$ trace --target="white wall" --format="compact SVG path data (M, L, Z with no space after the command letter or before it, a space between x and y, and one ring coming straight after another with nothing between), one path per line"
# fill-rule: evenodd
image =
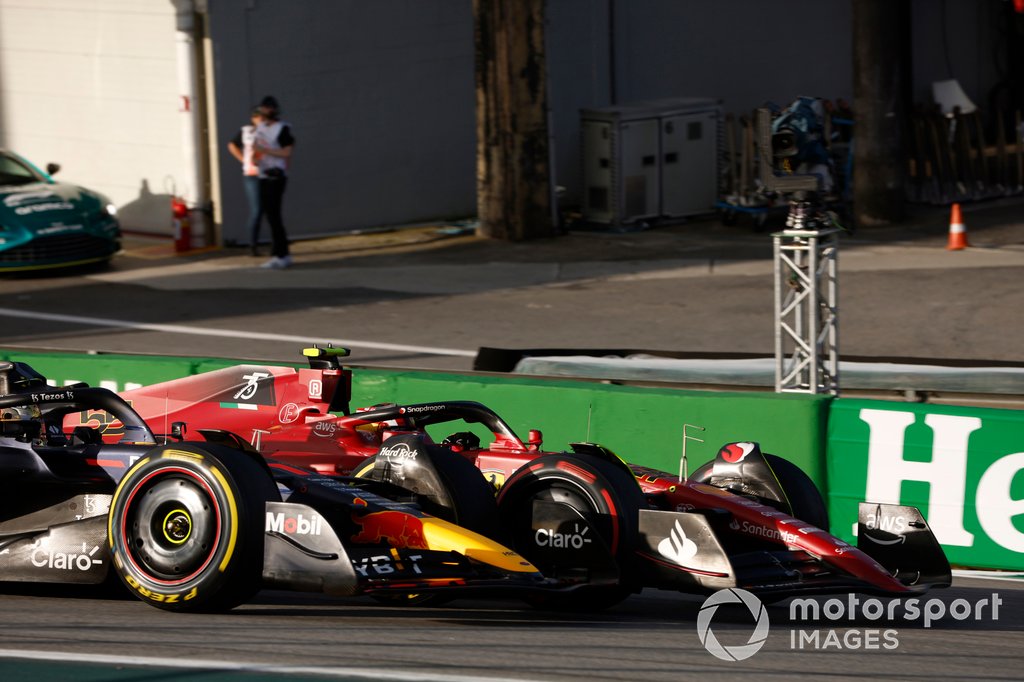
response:
M80 184L108 195L119 208L123 227L160 232L170 232L169 203L165 195L176 181L179 187L185 174L181 151L174 38L174 8L167 0L0 0L0 145L16 151L41 166L53 160L63 166L58 179Z

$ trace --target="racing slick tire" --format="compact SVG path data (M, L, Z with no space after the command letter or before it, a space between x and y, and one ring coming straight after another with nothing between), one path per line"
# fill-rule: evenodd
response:
M788 460L772 454L764 453L763 455L774 472L790 503L794 517L827 531L829 530L829 517L826 505L818 489L805 472ZM708 462L700 467L690 476L689 480L698 483L709 484L714 462ZM762 503L787 511L771 500L762 499Z
M260 462L244 451L210 443L177 443L153 449L130 468L114 492L109 515L108 537L116 573L133 594L157 607L180 612L210 612L228 610L251 598L259 588L262 576L265 502L280 499L276 484Z
M540 568L545 575L558 573L558 567L549 565L538 555L538 548L533 540L533 501L561 502L575 509L597 532L618 568L620 578L617 584L582 586L571 592L530 594L525 600L536 608L564 611L600 611L618 603L641 588L634 580L633 554L638 542L639 510L649 506L636 480L624 467L598 458L564 453L539 457L520 468L507 480L498 497L498 510L505 538L513 548Z

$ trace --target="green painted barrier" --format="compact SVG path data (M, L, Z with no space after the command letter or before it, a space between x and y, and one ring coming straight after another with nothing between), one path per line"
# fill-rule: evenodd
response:
M953 564L981 568L1024 569L1024 411L998 409L916 405L867 400L834 400L829 419L827 452L830 512L834 532L852 541L858 501L865 500L919 506Z
M174 379L241 363L240 361L214 358L192 358L136 355L47 352L29 352L0 349L0 360L25 362L47 377L52 382L60 386L81 382L119 391Z
M701 426L707 430L690 434L705 439L704 443L689 442L687 449L691 469L712 458L722 443L739 440L758 440L765 451L784 456L802 468L825 492L824 442L829 398L787 394L687 391L508 376L474 375L356 368L353 383L353 406L362 406L385 402L427 402L447 400L475 400L494 408L523 438L532 427L543 431L546 449L564 449L572 441L590 440L607 446L629 461L671 472L678 472L684 422ZM186 358L58 353L26 353L0 350L0 358L25 361L59 385L76 380L120 390L131 384L145 385L238 364L237 360L214 358Z
M807 472L823 492L826 488L822 455L829 398L788 394L689 391L507 376L468 375L357 369L354 390L357 405L384 402L422 402L464 399L482 402L497 412L524 438L531 427L543 430L546 449L563 449L571 442L588 440L605 445L630 462L678 473L684 422L705 427L705 432L689 432L705 440L704 444L689 442L687 449L691 469L712 458L723 443L738 440L758 440L765 451L787 457Z

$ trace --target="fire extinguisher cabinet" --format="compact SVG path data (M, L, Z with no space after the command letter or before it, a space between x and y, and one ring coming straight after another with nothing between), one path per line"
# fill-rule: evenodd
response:
M674 98L598 109L584 109L581 113L581 128L583 168L583 218L590 222L612 226L652 220L678 218L712 211L719 194L719 162L722 150L721 106L719 100L708 98Z

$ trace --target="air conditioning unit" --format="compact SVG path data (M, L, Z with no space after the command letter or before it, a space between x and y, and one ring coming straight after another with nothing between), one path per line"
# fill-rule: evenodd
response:
M719 163L722 133L720 100L707 98L675 98L597 109L584 109L581 113L581 134L583 149L583 216L588 222L616 225L667 218L676 218L711 212L718 197Z

